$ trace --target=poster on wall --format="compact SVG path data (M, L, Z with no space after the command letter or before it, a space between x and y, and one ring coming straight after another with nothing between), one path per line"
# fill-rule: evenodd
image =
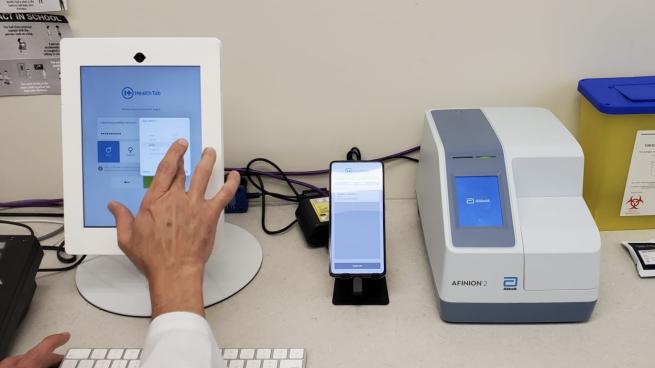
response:
M0 13L40 12L63 11L68 9L67 0L0 0Z
M61 39L72 35L67 19L63 16L50 14L20 13L0 13L0 24L2 35L0 39L0 96L23 95L60 94L60 63L59 59L60 51L59 44Z

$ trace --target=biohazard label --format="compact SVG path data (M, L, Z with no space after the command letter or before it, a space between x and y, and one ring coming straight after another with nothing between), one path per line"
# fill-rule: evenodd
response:
M324 197L322 198L317 198L309 199L317 216L320 222L329 222L329 197Z
M621 207L620 216L638 216L655 215L655 130L643 130L637 132L630 166Z

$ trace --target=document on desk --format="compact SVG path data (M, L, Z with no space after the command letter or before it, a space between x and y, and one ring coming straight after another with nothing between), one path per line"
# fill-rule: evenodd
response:
M71 30L67 20L64 16L58 15L34 13L0 13L0 24L3 37L0 37L0 96L25 95L60 94L60 39L71 36Z
M68 9L67 0L0 0L0 12L13 13L36 12L40 12L63 11Z

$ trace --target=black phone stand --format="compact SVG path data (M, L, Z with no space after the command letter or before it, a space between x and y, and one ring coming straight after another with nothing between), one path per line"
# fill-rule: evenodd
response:
M389 299L386 278L368 278L354 277L352 278L336 278L335 281L332 301L334 305L389 305Z

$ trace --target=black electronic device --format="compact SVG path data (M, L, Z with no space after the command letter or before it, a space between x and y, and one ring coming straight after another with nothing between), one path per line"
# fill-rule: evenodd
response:
M30 305L36 286L35 278L43 256L43 251L38 240L34 236L0 235L0 360L6 357L15 333Z
M359 305L383 305L389 303L386 281L386 264L384 200L384 170L383 163L378 161L335 161L330 164L330 233L329 247L330 259L330 275L336 278L333 296L333 304L338 305L350 304Z
M296 218L308 244L313 247L327 246L329 237L329 197L322 196L319 194L309 194L301 198L295 213Z

